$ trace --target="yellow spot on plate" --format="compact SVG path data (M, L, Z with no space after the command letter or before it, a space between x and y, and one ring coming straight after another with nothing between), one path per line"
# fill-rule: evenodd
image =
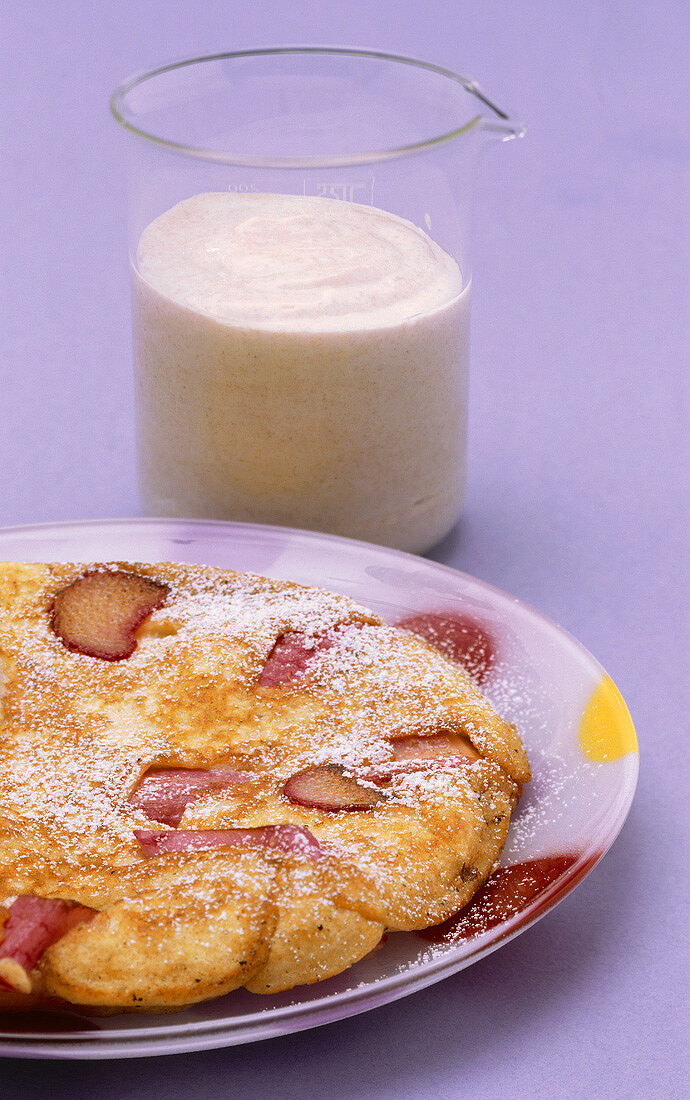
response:
M604 762L618 759L630 752L638 752L638 745L634 727L626 705L614 682L606 675L602 679L590 698L580 723L579 737L582 750L588 758L597 762Z

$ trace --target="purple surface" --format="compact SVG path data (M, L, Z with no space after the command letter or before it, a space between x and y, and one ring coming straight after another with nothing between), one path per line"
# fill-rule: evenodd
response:
M425 1096L670 1097L683 1096L687 1078L683 1001L687 983L687 872L680 846L681 799L687 804L687 697L682 698L688 638L684 599L687 582L687 365L688 235L682 207L688 192L687 116L687 7L681 3L522 1L516 4L352 0L336 7L269 1L255 6L206 1L35 4L5 0L2 29L4 244L0 524L139 514L134 479L128 301L120 138L106 111L109 92L127 74L178 55L297 41L369 46L419 55L473 76L528 123L528 138L487 156L477 213L469 493L464 521L432 555L524 598L567 627L604 663L628 702L642 744L641 780L631 817L609 856L559 909L520 939L456 977L366 1016L257 1046L156 1060L80 1065L7 1062L3 1068L7 1095L63 1097L287 1096L410 1100Z

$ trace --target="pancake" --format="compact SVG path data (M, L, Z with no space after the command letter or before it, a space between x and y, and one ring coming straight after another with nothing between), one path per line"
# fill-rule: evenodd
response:
M465 905L496 865L529 765L517 731L497 714L463 669L416 635L390 626L351 599L314 588L199 565L111 562L96 564L0 564L0 1007L51 999L105 1009L157 1011L179 1008L244 986L255 993L271 993L324 979L346 969L376 947L385 931L421 929L445 920Z

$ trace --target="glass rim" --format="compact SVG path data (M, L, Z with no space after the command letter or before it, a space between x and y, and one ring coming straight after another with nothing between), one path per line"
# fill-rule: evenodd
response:
M474 81L442 66L412 57L363 48L330 46L274 46L222 52L179 59L131 76L116 88L110 99L111 112L116 121L131 134L163 149L195 159L246 167L305 168L353 166L389 160L438 147L474 130L483 130L494 134L503 140L522 137L525 127L488 98ZM134 89L163 74L198 64L243 58L288 55L329 55L391 62L428 71L458 84L492 113L488 116L479 113L464 124L424 140L367 153L357 153L327 156L261 156L229 152L172 141L136 125L126 108L127 97Z

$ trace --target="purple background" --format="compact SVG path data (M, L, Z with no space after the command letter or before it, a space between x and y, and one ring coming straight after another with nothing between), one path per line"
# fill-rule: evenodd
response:
M603 662L628 702L641 742L641 780L630 818L611 853L572 896L535 928L471 969L396 1004L318 1030L241 1048L152 1060L95 1064L4 1063L3 1086L7 1096L197 1098L224 1096L415 1100L422 1097L680 1097L687 1083L683 998L687 990L687 864L680 851L681 828L687 825L687 697L680 698L687 667L687 376L688 324L687 143L687 5L626 0L397 1L266 0L121 0L113 4L5 0L1 17L3 148L3 296L0 463L0 524L139 514L134 475L122 137L108 117L108 94L126 75L171 58L222 49L301 42L368 46L421 56L472 76L529 124L525 141L494 150L486 160L476 222L470 485L465 520L432 555L524 598L569 629Z

